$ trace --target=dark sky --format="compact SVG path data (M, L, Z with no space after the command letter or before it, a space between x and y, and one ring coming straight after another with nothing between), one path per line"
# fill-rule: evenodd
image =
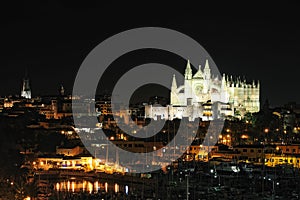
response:
M174 29L188 35L196 40L204 47L214 60L221 73L244 76L249 80L253 79L261 81L261 93L263 102L267 97L272 105L280 105L290 101L300 102L299 82L300 50L300 26L298 12L295 5L279 5L275 11L268 6L256 11L258 5L227 9L221 6L218 10L213 6L202 6L187 4L154 5L148 2L141 3L136 7L111 4L98 4L93 1L89 3L62 3L54 1L47 3L36 2L32 3L15 4L1 6L1 28L0 47L1 51L0 58L1 71L0 86L0 95L20 94L21 81L27 67L30 75L33 95L39 95L56 94L59 84L62 83L70 94L73 82L81 63L87 54L100 42L115 34L128 29L147 26L156 26ZM151 56L141 53L123 60L133 65L151 61ZM168 59L167 64L179 66L184 70L184 61ZM115 67L113 71L121 73L123 71ZM157 58L157 52L153 57Z

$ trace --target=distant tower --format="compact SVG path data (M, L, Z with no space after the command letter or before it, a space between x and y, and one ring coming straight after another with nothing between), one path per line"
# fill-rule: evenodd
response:
M21 97L23 97L27 99L31 99L31 95L30 82L28 76L27 71L26 69L25 76L23 79L21 94Z
M59 90L59 92L60 96L64 96L65 95L65 91L63 85L61 83Z

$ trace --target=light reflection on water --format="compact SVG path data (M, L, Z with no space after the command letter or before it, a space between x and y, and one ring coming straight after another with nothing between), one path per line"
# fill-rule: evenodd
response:
M102 181L97 181L93 182L84 180L77 181L79 180L64 180L66 181L57 182L55 185L55 189L56 191L65 192L79 193L80 192L97 193L101 191L102 192L116 192L114 193L120 192L124 192L128 193L129 188L126 184L126 186L121 186L117 183L110 183Z

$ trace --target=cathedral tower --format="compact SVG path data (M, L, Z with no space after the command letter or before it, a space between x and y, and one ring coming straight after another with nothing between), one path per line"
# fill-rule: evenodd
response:
M189 98L190 99L192 96L192 79L193 81L192 77L193 73L192 75L192 70L190 65L190 61L188 59L185 71L184 89L185 98L184 100L186 105Z
M177 105L178 103L179 105L179 101L177 93L177 86L176 77L174 73L171 87L171 96L170 94L171 98L171 104Z
M21 94L21 97L23 97L27 99L31 99L31 95L30 82L28 77L27 70L25 73L25 77L23 79Z

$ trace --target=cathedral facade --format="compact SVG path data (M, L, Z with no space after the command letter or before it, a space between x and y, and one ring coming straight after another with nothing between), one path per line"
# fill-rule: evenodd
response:
M178 87L175 75L173 75L170 97L170 105L164 106L156 104L145 106L145 117L157 120L157 118L172 120L176 118L188 117L191 121L199 117L203 120L211 120L223 117L231 116L241 118L248 112L251 113L258 112L260 108L260 86L259 82L247 83L245 79L236 78L235 80L231 77L224 75L220 78L212 76L208 60L206 60L203 71L200 65L198 71L193 75L189 60L186 65L184 84Z

